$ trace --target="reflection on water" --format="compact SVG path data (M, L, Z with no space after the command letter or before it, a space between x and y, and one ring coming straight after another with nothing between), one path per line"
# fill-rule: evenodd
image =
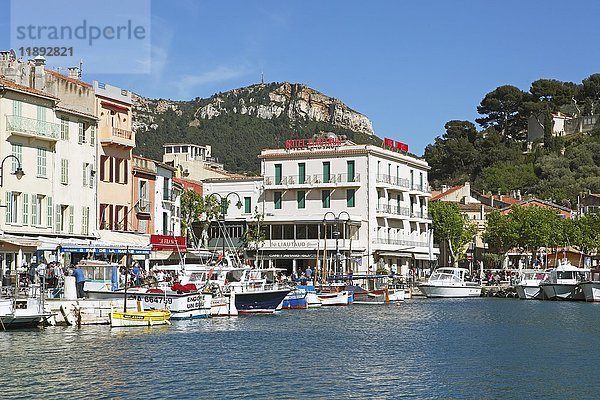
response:
M412 300L398 306L357 306L300 311L285 311L275 315L184 321L174 321L172 326L134 329L112 329L106 326L76 328L54 327L35 330L0 332L1 398L45 397L62 398L293 398L540 398L594 398L600 391L600 381L595 377L594 366L600 365L600 326L598 322L600 304L523 301L504 299L458 299L454 300Z

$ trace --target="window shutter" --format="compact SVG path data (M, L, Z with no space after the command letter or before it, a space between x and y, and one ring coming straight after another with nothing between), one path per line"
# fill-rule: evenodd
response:
M37 217L38 210L37 209L37 195L33 194L31 196L31 213L32 225L37 225L38 218ZM41 209L40 212L41 214Z
M28 225L29 223L29 196L26 192L23 195L23 212L22 221L23 225Z
M57 204L55 207L55 227L56 233L59 233L61 230L61 208L60 204Z
M52 197L47 197L47 225L50 229L52 227L53 219L53 201Z
M12 192L8 191L10 192L6 192L6 216L5 214L6 219L6 223L10 223L12 220L12 203L11 199L12 195Z
M74 208L73 206L69 206L69 224L68 233L72 234L74 231Z

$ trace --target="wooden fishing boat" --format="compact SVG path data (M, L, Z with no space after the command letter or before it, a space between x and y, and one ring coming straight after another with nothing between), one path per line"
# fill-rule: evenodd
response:
M170 320L171 314L169 310L164 309L162 310L132 311L112 311L110 315L111 327L130 327L145 326L166 325L170 325Z

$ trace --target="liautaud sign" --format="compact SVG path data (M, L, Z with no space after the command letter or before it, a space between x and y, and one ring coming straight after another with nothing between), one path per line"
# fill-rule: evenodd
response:
M296 248L309 249L313 249L317 247L317 241L278 241L272 240L268 242L266 247L277 248Z

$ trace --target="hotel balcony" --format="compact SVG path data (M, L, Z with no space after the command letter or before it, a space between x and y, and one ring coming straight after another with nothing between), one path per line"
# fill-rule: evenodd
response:
M128 147L135 147L135 137L132 131L124 129L106 126L101 126L99 130L99 139L102 144L113 144L120 145Z
M425 241L416 241L400 239L382 238L376 238L374 242L377 244L386 245L401 246L414 248L417 247L428 247L428 243Z
M413 192L417 192L430 194L431 192L431 190L428 184L413 184L411 185L410 186L410 191Z
M360 187L360 174L349 175L345 173L329 174L331 175L315 174L302 176L298 175L283 176L277 180L275 176L265 176L264 181L265 189L300 189L304 188L308 189L317 187L322 188L355 187Z
M20 116L14 115L6 115L6 128L8 132L14 135L22 136L30 138L54 142L58 141L59 139L60 126L58 124Z
M383 174L378 174L376 178L376 187L391 187L403 189L408 190L410 189L410 184L409 179L401 178Z
M376 212L379 214L388 214L394 216L400 216L407 217L411 216L410 209L406 207L400 207L391 205L387 205L383 204L384 205L377 205Z

